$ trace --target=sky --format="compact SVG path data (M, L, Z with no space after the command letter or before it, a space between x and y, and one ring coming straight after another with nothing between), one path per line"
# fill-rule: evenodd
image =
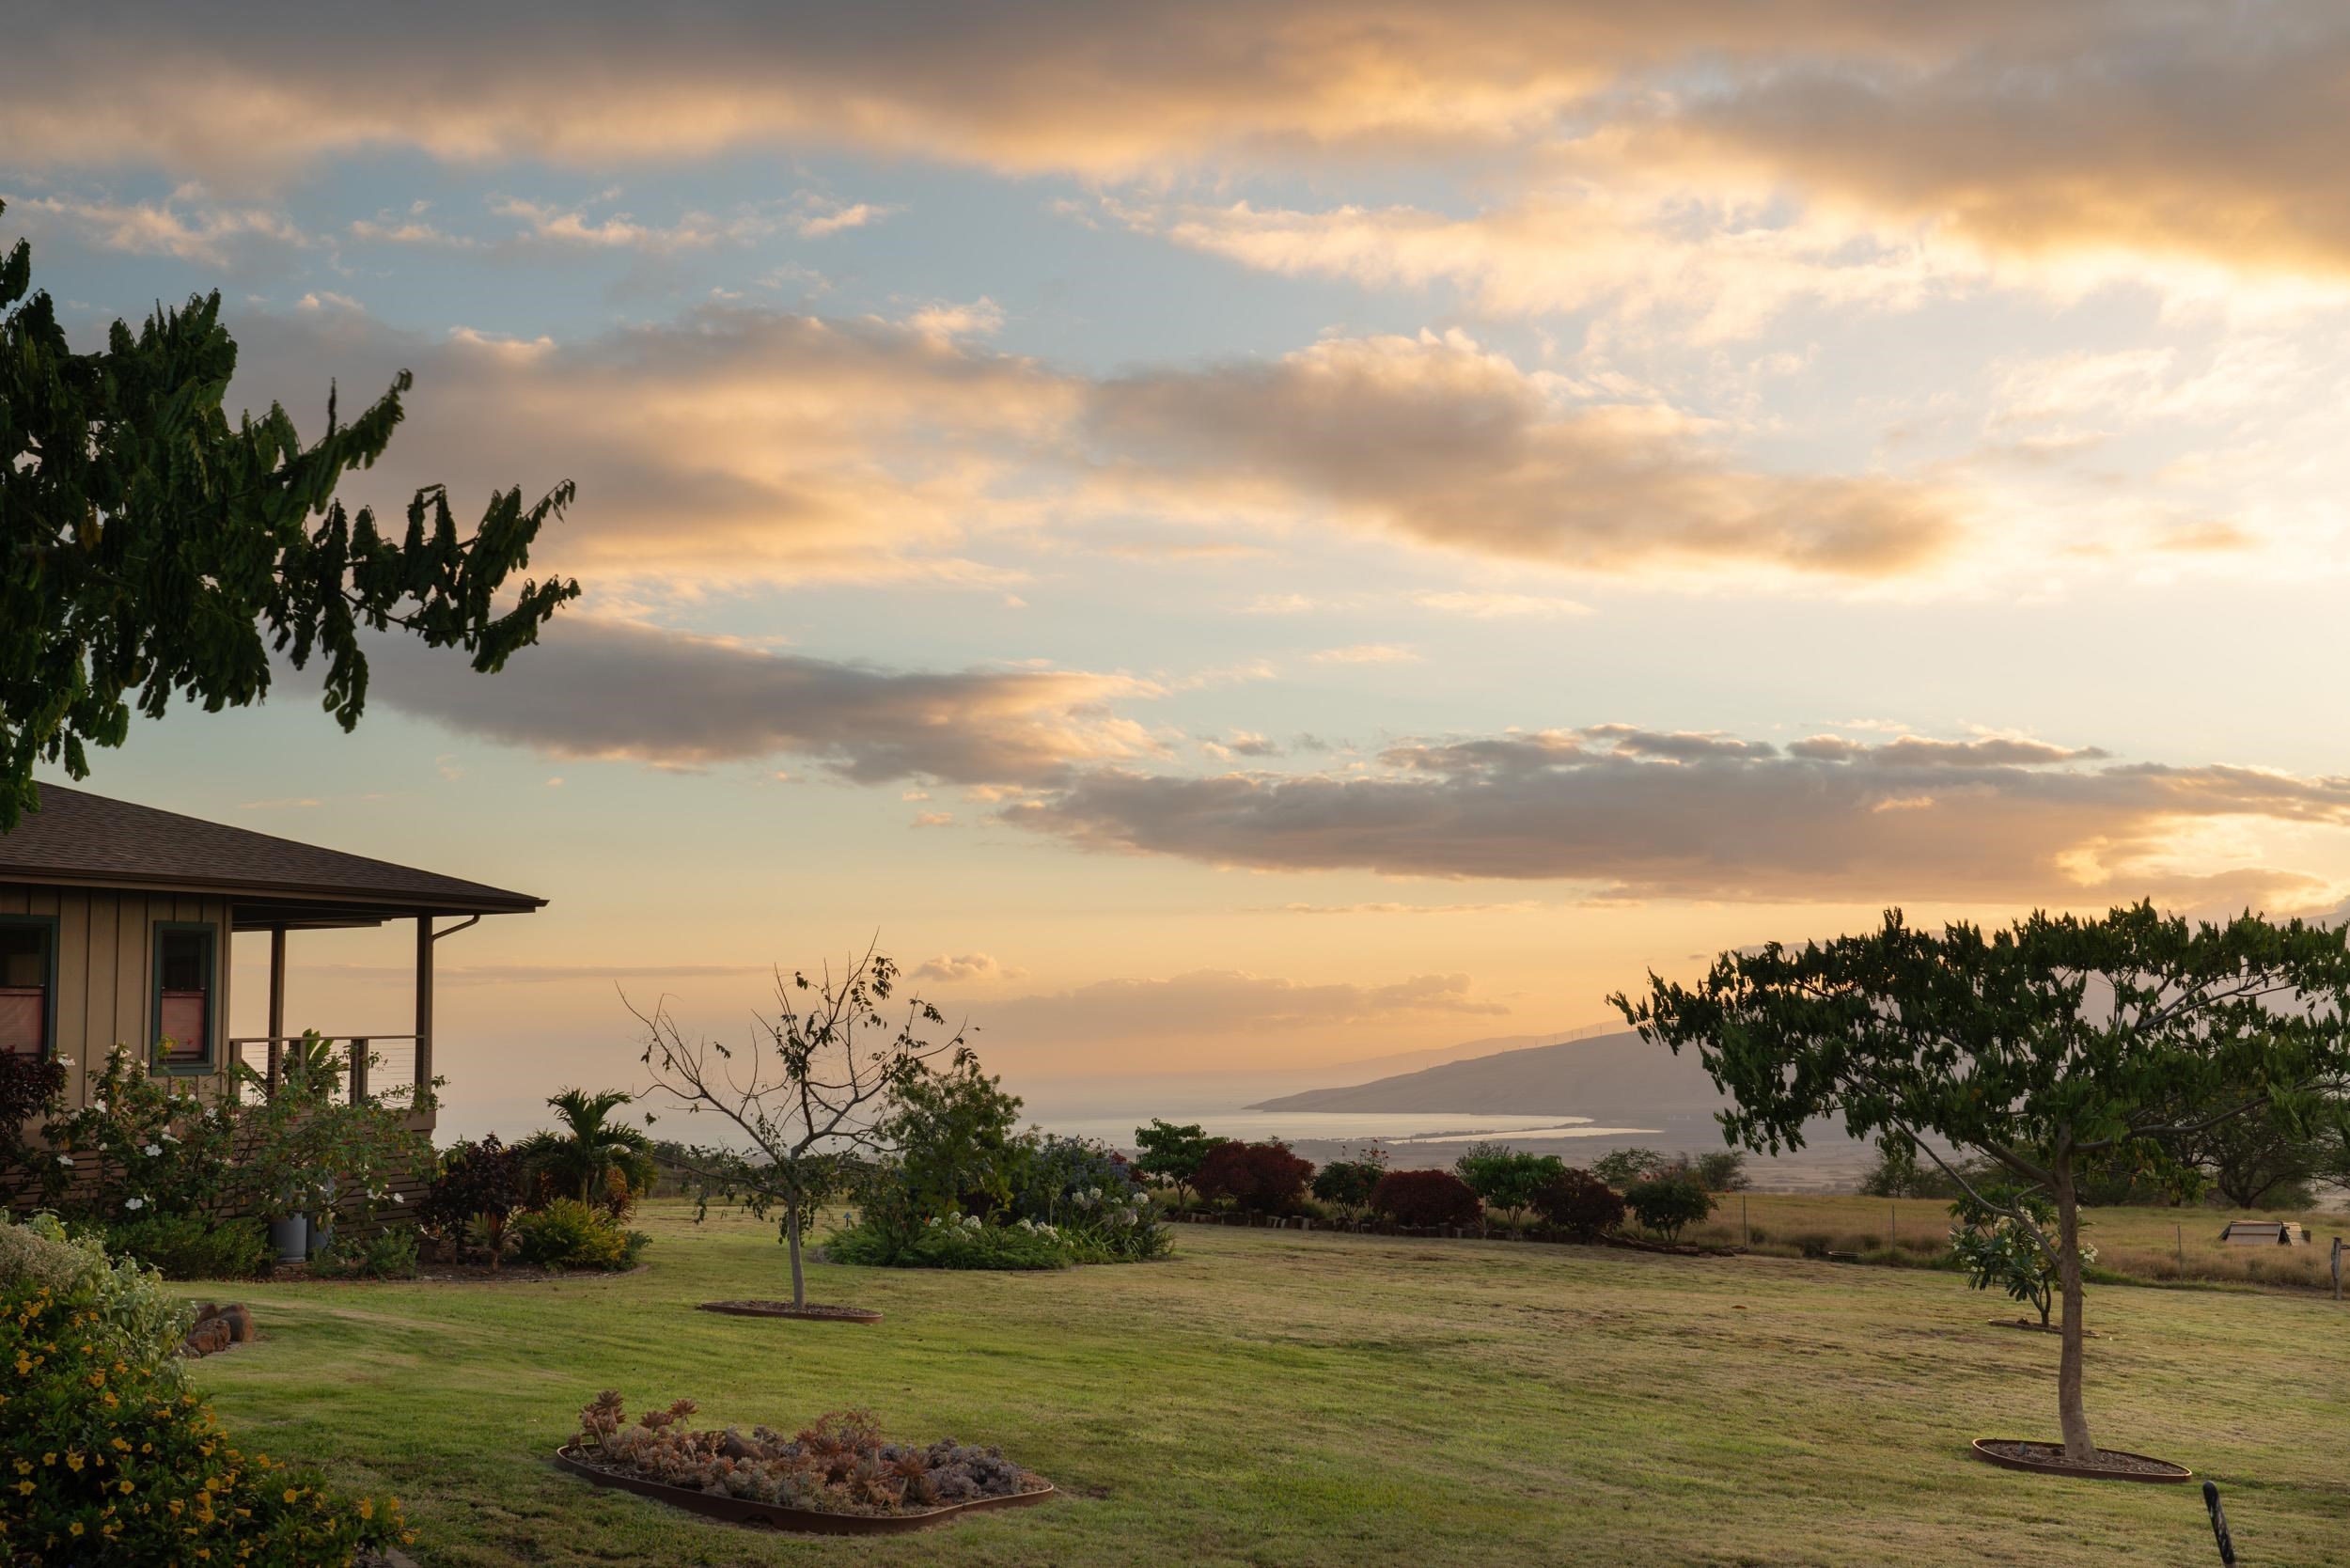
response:
M1595 1023L1651 970L1685 978L1719 949L1856 930L1883 911L2003 922L2037 907L2326 914L2350 896L2350 745L2336 728L2350 370L2350 205L2334 133L2350 106L2350 10L2326 2L1736 0L787 6L86 4L18 18L0 65L0 244L23 235L76 341L214 289L242 350L231 406L285 405L304 432L415 374L389 456L341 492L397 515L417 485L579 492L531 562L585 588L543 640L497 675L387 643L355 734L318 712L316 675L285 670L261 709L142 722L86 788L547 896L540 915L490 920L442 947L446 1127L526 1126L555 1087L638 1083L636 1006L666 1005L689 1032L746 1041L772 975L881 944L1033 1104L1097 1080L1286 1070ZM407 936L298 938L293 1019L337 1033L406 1028Z

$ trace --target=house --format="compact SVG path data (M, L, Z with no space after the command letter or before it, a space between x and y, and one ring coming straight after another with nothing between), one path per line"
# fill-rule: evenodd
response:
M532 913L544 899L47 784L39 786L41 808L0 839L0 1050L54 1052L67 1066L66 1103L78 1107L117 1043L152 1054L152 1072L190 1079L201 1093L228 1092L231 1064L242 1059L274 1081L290 1037L284 1004L289 940L294 933L415 922L415 1022L410 1035L332 1036L354 1065L348 1090L361 1096L401 1083L427 1084L434 1074L433 1004L435 943L488 915ZM269 952L266 1033L228 1037L231 937L267 933ZM419 1130L431 1130L429 1109L413 1119ZM371 1052L384 1059L370 1077L366 1064Z

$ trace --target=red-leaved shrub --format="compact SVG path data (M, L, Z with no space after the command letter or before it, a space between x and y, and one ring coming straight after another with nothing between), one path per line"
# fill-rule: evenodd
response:
M1208 1200L1230 1198L1239 1207L1255 1212L1278 1213L1297 1206L1314 1171L1314 1166L1279 1143L1245 1144L1230 1141L1211 1149L1190 1183Z
M1371 1197L1371 1209L1405 1226L1469 1225L1479 1221L1482 1204L1474 1190L1450 1171L1434 1169L1391 1170L1381 1179Z
M1579 1239L1590 1239L1621 1225L1625 1217L1624 1200L1602 1180L1588 1170L1568 1167L1534 1193L1533 1205L1548 1225Z

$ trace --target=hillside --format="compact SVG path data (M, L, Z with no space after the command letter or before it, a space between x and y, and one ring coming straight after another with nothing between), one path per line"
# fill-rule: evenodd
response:
M1693 1056L1677 1057L1626 1030L1457 1060L1352 1086L1318 1089L1265 1101L1246 1108L1266 1111L1441 1113L1577 1116L1601 1121L1711 1114L1724 1102Z

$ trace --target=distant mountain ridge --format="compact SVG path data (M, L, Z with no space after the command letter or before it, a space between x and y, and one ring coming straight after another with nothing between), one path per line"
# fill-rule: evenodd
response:
M1630 1032L1621 1031L1501 1051L1351 1085L1294 1093L1246 1106L1258 1111L1419 1113L1582 1117L1604 1122L1680 1115L1709 1115L1726 1103L1693 1054L1680 1057Z

